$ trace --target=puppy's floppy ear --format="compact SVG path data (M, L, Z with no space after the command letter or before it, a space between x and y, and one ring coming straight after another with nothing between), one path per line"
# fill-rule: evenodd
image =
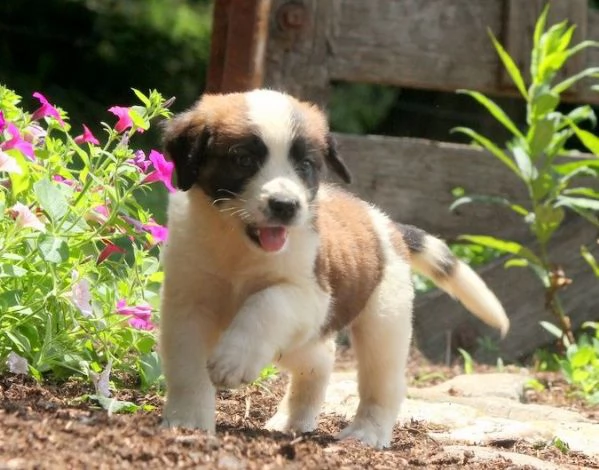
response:
M167 123L164 133L163 144L165 152L174 164L177 177L177 186L180 190L185 191L189 190L198 179L202 164L205 159L210 133L207 127L199 127L198 123L194 122L188 111L176 117Z
M336 142L332 135L328 134L326 139L326 143L327 147L325 151L325 160L327 164L344 182L348 184L352 182L352 177L350 172L348 168L344 162L338 154Z

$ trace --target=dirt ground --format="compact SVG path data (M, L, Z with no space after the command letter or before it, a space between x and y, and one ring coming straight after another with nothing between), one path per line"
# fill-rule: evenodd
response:
M73 382L59 386L48 384L41 386L26 378L14 376L0 377L0 469L44 469L197 468L234 470L249 469L365 469L429 468L504 469L521 468L502 458L498 458L483 465L471 462L472 455L466 451L462 457L446 455L441 445L426 435L426 423L412 422L395 429L391 449L380 451L367 448L356 442L336 442L333 437L347 422L334 414L323 416L317 431L299 436L263 431L260 427L274 411L277 402L282 396L286 379L282 376L262 387L252 386L245 389L219 392L216 436L185 430L166 430L159 427L162 398L155 394L142 395L133 390L122 390L117 393L117 398L155 406L155 410L109 416L107 412L80 399L83 394L93 392L87 384ZM553 446L536 447L520 442L502 442L497 442L497 447L534 456L558 464L567 464L599 469L599 462L575 453L564 454ZM554 376L548 375L541 378L548 384L550 392L532 393L529 398L533 401L551 403L580 411L592 418L598 418L596 412L569 396L567 386ZM412 385L427 385L460 372L460 367L450 368L426 364L416 356L411 362ZM351 353L341 352L339 368L351 367Z

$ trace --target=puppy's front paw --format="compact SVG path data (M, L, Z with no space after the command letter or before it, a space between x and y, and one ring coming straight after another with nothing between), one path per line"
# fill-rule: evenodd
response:
M207 364L209 374L212 381L215 386L225 388L235 388L241 385L250 383L258 377L262 368L266 366L271 358L265 353L264 348L248 348L247 344L241 343L243 346L231 344L234 342L225 340L218 344L209 360Z
M164 428L181 428L198 429L213 433L215 432L214 410L185 409L183 408L174 408L167 406L165 409L160 426Z

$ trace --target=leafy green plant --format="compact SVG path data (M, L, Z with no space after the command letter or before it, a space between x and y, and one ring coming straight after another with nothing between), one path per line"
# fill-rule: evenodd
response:
M77 374L89 377L94 383L97 395L107 397L110 393L110 371L138 376L146 388L160 380L160 370L155 349L154 325L157 294L162 277L158 261L159 247L168 234L137 199L156 182L161 182L171 191L172 165L158 152L133 151L132 143L136 136L148 129L153 119L169 117L168 104L157 91L151 91L148 96L134 89L141 105L127 107L113 106L108 110L118 118L114 125L102 124L105 134L100 142L84 124L82 134L76 136L65 112L55 107L40 92L33 95L41 104L32 114L20 108L20 96L0 85L0 366L14 373L29 374L38 379L47 374L62 378Z
M570 343L566 338L565 341L566 350L564 355L553 355L553 360L558 364L559 368L566 379L574 388L574 390L592 404L599 404L599 322L587 322L583 324L583 328L587 329L591 332L579 335L577 342ZM561 337L561 331L550 323L543 322L542 326L549 332L557 337Z
M484 148L510 170L514 176L526 187L528 194L527 204L517 204L505 198L482 195L464 195L455 201L452 208L471 202L495 203L514 211L529 228L536 241L535 246L524 246L518 242L487 236L463 235L461 240L490 248L511 255L506 267L530 267L545 286L547 306L554 315L563 335L570 343L574 342L569 318L563 308L558 295L559 291L570 282L560 267L554 264L549 248L549 243L556 230L562 225L567 210L573 211L598 226L599 192L594 187L577 186L578 178L582 176L597 178L599 174L599 159L559 158L568 155L566 145L575 135L592 154L599 155L599 138L580 127L581 122L596 125L596 118L591 106L580 106L565 115L558 110L562 94L582 79L599 76L599 67L588 68L570 77L557 81L558 74L571 57L588 47L599 47L599 42L585 41L570 47L575 27L563 22L546 28L548 5L537 21L534 33L530 72L530 83L526 82L514 61L490 32L491 39L504 66L526 103L527 124L525 129L520 129L496 103L481 93L475 91L459 90L477 101L513 135L504 148L472 129L462 127L453 129L470 137L475 144Z

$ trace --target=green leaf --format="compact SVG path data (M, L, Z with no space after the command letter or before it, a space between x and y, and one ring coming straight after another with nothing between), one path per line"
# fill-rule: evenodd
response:
M11 192L15 197L21 193L27 191L31 184L31 179L30 175L29 164L21 152L14 150L9 150L5 152L14 158L15 158L22 172L21 174L13 173L9 173L9 177L11 182Z
M590 132L579 128L577 125L570 121L569 123L572 128L577 136L588 150L590 150L594 155L599 156L599 138Z
M550 239L552 235L559 227L563 221L565 214L563 209L559 207L553 207L545 205L541 205L536 208L535 219L532 227L537 237L541 243L545 243Z
M588 77L597 76L599 73L599 67L590 67L572 76L565 79L561 82L557 84L552 88L552 92L559 94L564 92L576 83L581 80Z
M588 346L580 347L575 353L570 360L572 367L576 368L580 368L585 366L593 360L595 356L595 352L592 346Z
M125 401L121 401L113 398L109 398L99 395L90 395L89 398L98 402L98 404L110 414L122 412L129 413L133 413L138 411L142 407L131 402Z
M69 257L69 249L67 244L63 239L55 237L51 235L43 235L40 240L39 247L43 259L49 262L57 264L66 261Z
M544 92L539 92L538 96L535 96L532 102L533 108L533 115L538 118L547 114L554 111L559 104L560 98L558 94L551 90L546 91L543 87Z
M34 185L34 191L42 208L53 222L59 221L68 211L68 203L63 193L53 184L47 179L38 180Z
M162 370L161 365L160 358L157 352L153 351L140 357L140 368L143 381L146 388L147 388L159 382L161 378L162 374Z
M29 272L25 269L11 264L0 264L0 278L8 278L21 277L27 274Z
M530 130L529 139L529 145L531 153L533 159L542 154L551 142L555 131L553 120L545 119L537 120Z
M537 178L531 181L531 187L533 196L535 200L539 201L545 197L555 187L556 183L553 178L549 173L541 173Z
M582 187L576 187L578 188L565 189L562 194L584 196L590 198L599 199L599 191L592 188Z
M523 258L511 258L504 263L504 267L506 268L517 267L528 267L529 265L529 261Z
M451 130L451 132L459 132L467 135L496 157L519 177L523 178L518 168L508 155L498 147L490 140L477 132L465 127L458 127Z
M555 163L552 168L558 173L563 175L567 175L582 168L594 168L599 170L599 159L572 159L572 161L568 161L565 163Z
M138 128L146 130L149 128L149 124L135 108L137 107L132 107L130 108L129 109L129 115L131 118L135 126ZM143 112L143 108L139 108L141 109L139 110Z
M558 196L556 206L558 207L562 206L586 210L599 211L599 200L580 197Z
M472 203L482 203L495 204L510 208L511 209L518 214L525 217L529 212L523 207L517 204L513 204L507 199L499 196L479 195L468 195L459 198L452 203L449 210L452 211L462 205Z
M528 99L526 88L521 72L512 58L509 54L497 40L491 30L487 29L495 48L505 68L509 74L512 80L524 98Z
M544 329L557 338L561 338L563 335L563 333L560 328L553 324L546 321L540 321L540 324Z
M468 90L458 90L457 92L471 96L487 109L495 119L505 127L515 136L523 140L525 140L524 136L518 129L511 119L507 115L496 103L481 93L479 92Z
M147 97L140 91L134 88L132 88L133 91L138 98L146 107L150 107L151 105L151 103L148 97Z
M538 19L537 19L533 36L533 44L534 48L538 48L543 32L544 32L549 10L550 4L548 1L547 3Z
M520 145L516 145L511 148L512 153L515 161L518 166L520 173L525 181L531 181L537 177L538 173L530 158L525 149L523 149Z
M587 247L583 246L581 248L581 254L584 259L589 265L592 269L595 275L595 276L599 278L599 265L596 259L595 258L588 249Z
M530 262L538 266L543 266L542 262L531 250L516 242L499 239L491 236L473 235L461 235L459 239L498 250L507 253L513 254L526 259Z

